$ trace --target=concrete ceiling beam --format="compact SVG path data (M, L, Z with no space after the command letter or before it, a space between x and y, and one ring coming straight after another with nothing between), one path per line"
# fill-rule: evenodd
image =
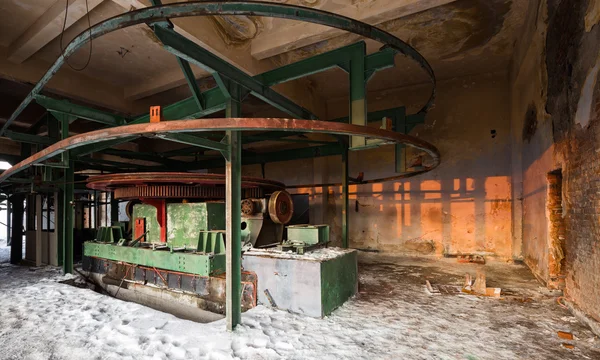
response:
M66 3L63 1L57 1L22 34L9 46L9 51L8 60L14 63L20 64L33 55L47 44L60 35L63 29ZM87 14L86 5L86 0L69 0L68 16L65 28L68 28ZM88 7L90 12L104 0L88 0Z
M270 30L262 32L251 44L251 54L256 59L261 60L300 48L344 34L345 32L331 27L308 23L286 23L285 26L273 26ZM333 3L327 3L321 10L329 11L367 23L371 25L376 25L450 3L456 0L378 0L376 1L360 2L354 6L343 6Z

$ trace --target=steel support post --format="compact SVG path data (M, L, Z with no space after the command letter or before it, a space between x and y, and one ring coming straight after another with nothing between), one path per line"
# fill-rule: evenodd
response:
M7 200L7 246L11 246L12 241L11 237L12 209L12 204L10 200Z
M349 215L348 207L349 209L349 193L348 195L349 188L348 184L349 180L348 152L348 145L345 143L343 143L342 158L342 187L341 191L342 201L342 248L348 248L349 243L348 239Z
M31 213L35 215L35 266L37 267L41 266L42 262L42 238L43 216L43 198L41 194L38 194L32 197L34 204L35 213Z
M350 70L349 74L350 84L350 106L349 113L350 123L354 125L367 126L366 86L365 68L366 44L362 41L362 50L350 59ZM360 148L366 146L366 138L358 136L350 136L350 148Z
M74 196L74 163L70 157L70 151L68 150L62 153L63 163L69 166L64 170L63 185L63 193L62 204L63 210L62 215L62 238L59 239L59 243L62 243L63 267L64 273L73 273L73 254L74 210L73 204ZM59 116L61 123L61 138L64 139L69 136L69 123L72 117L61 114Z
M59 188L61 189L55 193L54 208L55 206L55 222L56 242L57 250L56 248L57 264L58 266L62 266L64 262L63 261L63 251L64 247L63 245L64 231L63 226L64 212L64 208L63 203L64 195L63 184L61 184Z
M24 206L24 194L14 194L11 198L12 205L13 221L13 225L11 243L10 264L18 264L22 261L23 253L23 228Z
M402 144L395 144L395 173L403 173L407 171L406 162L406 147ZM398 109L399 115L393 118L394 124L394 131L404 133L408 133L406 123L405 108L403 107Z
M226 250L226 315L227 329L232 332L237 325L241 323L241 212L241 152L242 148L241 131L226 131L228 143L228 149L225 172L226 178L226 239L227 243ZM230 97L227 102L226 111L226 117L231 118L241 117L240 88L237 84L231 84L229 89Z

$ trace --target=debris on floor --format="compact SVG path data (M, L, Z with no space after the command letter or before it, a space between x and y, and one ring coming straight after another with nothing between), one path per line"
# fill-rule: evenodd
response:
M501 298L501 288L491 287L486 287L486 274L482 271L478 270L474 283L472 277L468 272L465 276L465 280L462 289L460 287L451 285L432 285L429 280L426 280L426 289L429 295L455 295L463 293L465 294Z
M569 340L573 340L574 338L573 334L569 332L558 331L557 333L559 338Z
M459 255L456 260L460 263L468 263L485 264L486 262L484 257L480 255Z

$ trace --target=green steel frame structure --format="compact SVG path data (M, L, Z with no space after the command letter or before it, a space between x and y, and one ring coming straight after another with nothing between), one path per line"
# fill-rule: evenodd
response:
M191 147L162 154L130 152L111 148L115 145L135 140L140 135L135 133L65 147L56 152L46 151L68 140L69 123L74 119L79 118L99 123L109 128L149 123L150 114L133 118L118 115L42 95L41 90L72 54L90 40L125 27L143 23L149 25L168 52L175 54L193 96L162 108L166 120L196 119L223 110L229 120L241 117L241 103L249 93L297 119L317 120L315 115L273 90L271 86L337 67L347 72L350 80L349 117L332 120L331 124L344 123L366 128L368 121L377 121L384 117L391 118L396 132L396 171L407 177L427 171L439 164L439 154L434 147L405 135L415 125L422 122L435 97L435 77L431 66L415 49L391 34L359 21L324 11L292 5L255 1L196 1L164 5L158 0L151 0L154 6L125 13L96 24L73 39L55 62L0 129L0 134L24 144L21 159L28 158L32 146L44 150L19 164L0 175L0 182L29 183L29 179L8 178L17 172L37 163L51 169L45 180L59 185L62 198L62 224L59 228L59 261L67 273L73 271L73 208L75 163L86 162L85 167L116 171L134 168L141 171L206 169L223 166L223 159L210 158L192 162L174 160L169 157L198 152L198 147L220 151L225 159L226 179L226 216L228 220L226 238L230 240L226 250L227 288L226 312L228 329L233 329L241 322L240 297L240 230L238 226L229 226L240 222L241 165L332 155L342 155L343 245L348 247L348 151L370 147L361 131L337 132L341 137L336 141L327 142L303 141L314 146L268 154L242 156L242 145L249 142L272 140L299 142L303 140L285 138L298 133L309 131L336 133L303 127L297 132L265 126L262 134L242 137L243 127L230 126L225 129L225 137L220 141L179 131L162 131L157 137L186 144ZM363 41L328 52L254 76L249 75L174 31L170 18L208 15L243 15L285 18L329 26L348 31L382 43L383 47L376 53L368 55ZM394 66L394 58L399 53L414 60L423 68L433 84L430 97L418 113L407 116L403 107L372 113L367 112L366 85L375 72ZM56 120L48 118L49 136L41 136L7 130L11 124L33 100L47 109ZM433 167L407 173L402 163L404 143L426 150L436 161ZM144 166L92 159L86 156L95 151L132 159L149 160L163 164L159 166ZM215 79L218 86L201 93L189 64L196 65L208 71ZM13 209L15 224L22 218L23 195L14 194ZM49 162L44 160L59 154L60 161ZM206 131L199 127L188 131ZM17 250L11 259L17 261Z

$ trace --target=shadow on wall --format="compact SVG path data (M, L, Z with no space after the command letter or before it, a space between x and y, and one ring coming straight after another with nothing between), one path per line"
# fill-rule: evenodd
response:
M349 245L354 248L376 250L384 252L409 253L428 255L482 254L508 258L512 257L510 176L494 176L478 178L451 178L440 180L424 180L410 179L406 181L364 185L351 185L349 189ZM298 189L300 193L310 194L312 206L327 206L323 220L331 226L332 231L331 238L335 245L341 245L341 187L331 187L327 188L310 188Z

